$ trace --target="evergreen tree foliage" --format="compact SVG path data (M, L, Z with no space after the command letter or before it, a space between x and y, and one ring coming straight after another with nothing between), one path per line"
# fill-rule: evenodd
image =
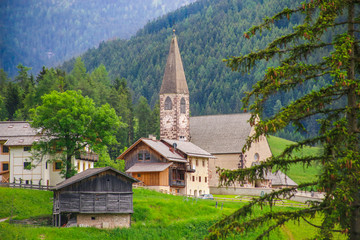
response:
M299 131L307 131L304 120L315 117L320 126L317 135L287 147L281 155L271 158L257 166L246 169L232 170L219 169L221 184L228 185L236 181L252 181L263 178L265 172L274 169L280 169L285 172L295 163L303 163L304 167L319 164L323 167L316 182L303 183L296 188L286 188L276 191L254 200L231 215L226 217L211 227L208 239L222 238L232 233L242 233L255 230L258 226L268 224L267 230L260 232L257 239L261 239L268 235L271 231L289 221L303 219L319 229L317 239L332 239L334 232L339 232L351 240L360 239L360 133L360 67L359 0L309 0L289 8L285 8L273 17L266 17L262 23L252 27L244 34L244 38L252 38L259 33L266 34L275 24L304 16L302 23L289 32L275 39L265 47L247 54L225 60L230 69L244 73L249 72L264 61L278 60L279 63L267 68L264 76L256 83L243 100L245 110L249 110L251 114L250 124L255 127L255 134L248 138L244 151L263 135L273 134L289 125L294 126ZM270 212L258 217L250 216L255 206L267 204L274 205L274 200L279 197L290 198L299 189L305 189L307 186L325 193L323 201L309 200L309 208L284 211ZM266 106L269 106L270 96L289 91L295 92L307 85L322 81L325 77L331 80L296 97L294 101L283 105L280 111L267 118L257 120L257 116L262 116ZM305 146L319 144L323 150L320 156L294 157L293 153ZM316 214L320 214L324 218L319 226L312 224L311 220ZM329 37L328 32L333 33Z
M108 0L104 1L92 0L83 1L63 0L50 1L46 0L0 0L0 66L12 77L16 75L16 67L20 62L33 68L34 73L40 71L43 65L52 67L97 45L102 41L110 41L116 38L128 39L149 21L168 12L194 1L195 0L156 0L152 1L146 0L136 0L128 1Z

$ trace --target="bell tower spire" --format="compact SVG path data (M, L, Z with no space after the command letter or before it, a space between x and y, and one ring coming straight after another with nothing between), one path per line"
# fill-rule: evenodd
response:
M175 32L173 29L173 36L171 40L170 48L165 69L162 83L160 91L160 138L163 139L180 140L189 141L190 132L189 117L189 93L179 49Z

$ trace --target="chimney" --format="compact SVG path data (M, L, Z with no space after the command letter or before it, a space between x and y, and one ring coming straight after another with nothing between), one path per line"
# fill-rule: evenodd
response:
M156 136L152 134L151 135L150 133L148 138L155 141L156 140Z

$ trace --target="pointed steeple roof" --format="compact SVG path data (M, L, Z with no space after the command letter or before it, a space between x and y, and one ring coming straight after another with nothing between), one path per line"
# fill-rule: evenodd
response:
M188 94L189 92L186 80L182 62L178 45L177 40L175 34L172 38L168 57L164 73L162 85L160 90L160 94L169 93L183 93Z

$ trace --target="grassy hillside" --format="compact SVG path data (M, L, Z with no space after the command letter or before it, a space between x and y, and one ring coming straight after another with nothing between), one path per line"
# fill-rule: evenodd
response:
M293 180L297 183L302 183L312 181L316 179L316 175L319 173L320 167L321 166L311 166L307 168L301 164L297 164L293 166L292 166L290 170L286 174ZM280 154L286 147L292 144L294 144L294 142L288 140L273 136L269 136L271 137L268 137L268 142L273 155L276 156ZM306 147L301 150L301 151L294 153L295 156L301 156L316 155L321 149L317 147Z
M1 239L111 239L203 239L208 232L208 228L215 222L223 216L232 213L245 203L224 201L223 210L219 207L215 209L215 201L207 200L199 200L163 194L148 190L142 189L134 189L134 213L132 216L132 227L129 229L117 229L109 230L90 228L69 228L37 227L26 225L10 224L6 222L0 223L0 233ZM9 208L12 206L11 201L13 201L18 219L46 215L51 216L52 211L51 192L32 190L0 188L0 209L1 217L9 216ZM316 229L308 225L300 225L297 223L292 222L287 224L279 230L270 235L270 239L282 240L283 239L301 239L314 236ZM227 239L254 239L256 233L252 233L245 236L231 236ZM255 211L254 217L269 210L268 206ZM274 207L274 211L285 208ZM314 221L319 222L320 218L316 217Z
M132 227L129 229L120 229L108 230L89 228L65 228L43 227L34 227L4 223L0 223L0 236L6 239L111 239L202 239L207 233L210 226L218 219L225 214L230 214L240 207L243 203L225 202L223 209L215 207L215 202L210 200L199 200L163 194L143 189L134 189L134 213L132 216ZM9 202L13 195L16 200L18 218L27 218L46 214L50 216L52 211L52 204L49 200L53 193L33 190L16 189L0 188L0 210L2 217L9 216ZM280 230L272 234L272 239L286 239ZM253 239L254 235L248 235L245 239ZM259 215L261 210L256 211Z

